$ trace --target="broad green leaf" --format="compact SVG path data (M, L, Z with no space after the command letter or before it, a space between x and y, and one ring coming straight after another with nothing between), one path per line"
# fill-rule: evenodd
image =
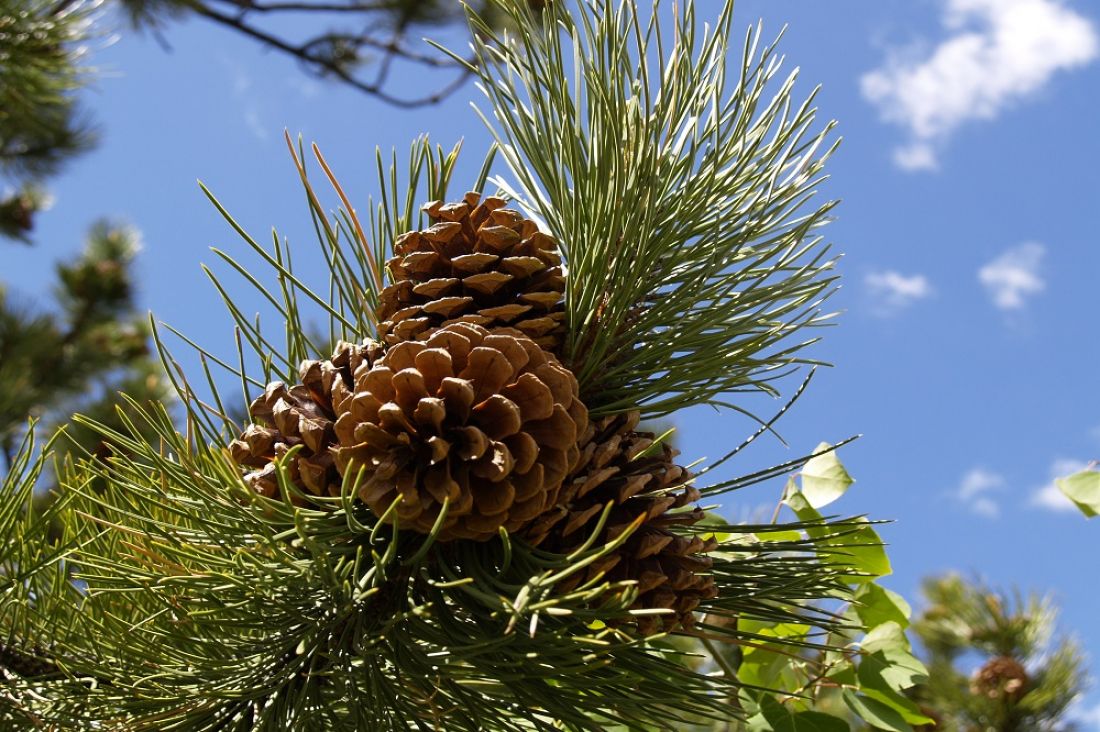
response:
M879 703L897 712L905 722L911 725L923 725L933 723L932 719L922 714L916 703L899 693L866 687L862 687L860 691L867 700Z
M812 507L818 509L831 503L843 495L854 481L839 460L835 450L831 450L831 444L822 442L813 452L820 453L809 460L801 471L801 490Z
M761 712L773 732L846 732L850 730L849 725L843 720L824 713L811 711L793 712L787 707L779 703L770 696L766 696L761 699Z
M775 732L767 718L762 714L758 713L747 718L745 723L746 727L749 732Z
M880 701L854 692L850 690L844 690L842 696L846 704L858 717L874 727L895 732L912 732L912 728L899 711Z
M756 539L762 542L796 542L802 540L802 536L800 532L793 530L776 531L760 532L755 534Z
M864 655L859 665L858 676L861 686L865 689L871 689L901 692L927 680L927 669L920 661L907 651L899 649L886 649Z
M858 682L856 667L850 662L844 662L834 667L826 677L836 684L848 686L856 686Z
M1056 484L1060 491L1076 505L1086 516L1090 518L1100 515L1100 472L1091 469L1082 471L1065 478L1056 480Z
M703 519L699 523L700 526L713 526L717 527L726 526L728 522L716 513L712 512L706 512ZM730 540L733 534L719 531L715 531L700 535L702 539L714 538L719 544L725 543Z
M909 651L910 643L901 626L895 622L887 622L877 626L869 632L861 642L860 646L863 653L869 654L884 650L898 650Z
M822 712L806 711L793 715L794 729L800 732L849 732L851 728L845 720Z
M859 518L855 521L866 524L851 534L841 537L830 543L837 548L837 555L846 557L851 566L860 574L847 576L843 578L850 583L870 583L879 577L892 574L892 568L882 540L866 519Z
M866 519L858 518L851 521L856 527L839 528L833 527L809 528L807 533L816 538L824 537L822 557L840 566L850 568L853 573L841 576L844 581L853 584L868 583L879 577L891 574L892 568L881 539ZM796 514L801 521L808 522L821 521L823 517L810 503L804 494L789 487L784 501Z
M784 679L784 675L795 670L796 666L800 663L791 657L790 651L779 644L772 645L760 640L761 645L753 644L744 646L742 662L739 668L739 681L744 684L776 689L788 689L792 691L798 687L798 683L787 683ZM775 625L763 624L748 620L742 620L741 630L764 636L787 640L802 640L811 628L805 624L782 623Z
M822 514L813 507L809 501L793 482L789 482L786 489L785 495L783 500L798 516L801 521L821 521L823 518ZM818 529L818 535L822 531Z
M895 622L903 628L908 627L911 609L908 603L898 594L873 583L865 583L855 593L854 609L864 628L868 631L885 622Z
M778 680L791 661L789 656L759 650L751 655L746 655L738 670L738 681L743 684L767 688L776 688Z

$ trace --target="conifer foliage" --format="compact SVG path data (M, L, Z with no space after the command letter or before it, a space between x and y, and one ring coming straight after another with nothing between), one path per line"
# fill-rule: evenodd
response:
M928 651L928 682L914 689L914 696L942 730L1034 730L1047 732L1074 729L1065 712L1084 689L1084 659L1075 641L1065 637L1053 642L1057 612L1049 598L996 591L978 582L967 582L955 574L926 580L922 589L928 605L912 627Z
M739 674L693 669L669 633L725 644L825 651L843 621L828 604L853 599L852 583L889 571L865 558L882 550L865 519L825 519L807 504L792 523L730 525L704 510L729 491L793 471L833 448L734 480L710 481L707 467L680 466L665 436L647 432L638 421L697 404L723 405L731 392L779 393L777 378L802 364L834 276L819 231L832 204L810 205L831 147L828 124L818 130L811 101L793 102L793 76L772 88L779 61L754 31L729 78L732 2L705 32L690 1L671 19L662 5L646 15L630 0L548 5L539 19L525 0L498 0L508 34L471 10L472 64L489 101L482 113L498 141L475 180L452 184L457 155L418 139L405 165L379 157L379 198L361 218L316 147L313 154L342 204L329 213L310 180L305 149L288 141L307 196L328 281L311 284L294 270L288 244L255 242L213 198L261 268L216 249L223 263L272 305L278 328L242 313L224 276L210 275L235 327L236 353L228 358L181 336L198 353L202 374L185 373L157 332L159 354L187 414L182 432L164 407L131 402L114 426L92 416L79 420L116 448L107 459L68 463L58 550L76 582L56 581L22 600L2 629L19 652L46 665L6 688L15 717L58 727L139 730L527 730L682 729L688 720L738 718ZM250 424L242 426L229 415L250 404ZM241 393L220 388L228 371ZM306 326L327 320L327 334Z
M159 366L149 356L149 328L136 306L134 260L139 248L138 233L123 225L102 221L90 226L81 255L57 266L52 303L40 293L21 290L18 283L0 283L0 470L12 470L29 419L42 419L47 430L66 424L67 436L52 444L62 453L72 451L105 457L112 449L96 431L69 424L72 412L78 409L116 427L122 424L115 412L119 390L141 401L158 400L168 397ZM39 0L0 0L0 185L0 239L36 245L35 222L49 200L44 183L94 142L94 132L81 108L77 94L93 75L85 65L87 46L96 40L97 2L43 2Z

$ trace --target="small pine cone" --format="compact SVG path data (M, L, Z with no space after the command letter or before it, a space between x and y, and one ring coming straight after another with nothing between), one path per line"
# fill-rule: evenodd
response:
M368 340L363 346L340 342L331 359L324 361L304 361L299 368L300 384L288 387L282 381L269 384L262 395L251 403L250 414L254 422L229 447L231 456L238 465L253 469L244 476L245 481L255 492L270 498L280 497L275 460L284 456L295 446L302 445L294 460L286 466L289 479L305 493L321 496L339 496L341 483L331 448L334 438L332 395L342 387L346 393L354 382L354 374L361 368L367 369L381 357L382 345ZM297 505L304 501L296 496L292 499Z
M335 427L339 447L335 455L339 472L358 481L358 496L381 518L397 503L387 520L421 533L431 532L446 500L449 504L438 539L488 540L502 527L513 533L558 501L559 488L578 457L577 437L588 427L587 411L577 397L578 385L571 372L518 330L502 329L492 332L471 323L457 323L441 328L423 342L406 341L390 348L373 368L358 372L352 392L334 391L333 405L338 416Z
M547 351L559 355L565 328L563 298L565 283L555 240L538 230L536 223L507 208L503 199L468 193L461 203L432 202L423 208L435 223L428 230L405 233L394 244L395 256L387 264L393 282L381 292L378 311L380 338L389 345L408 340L424 340L441 327L456 322L468 322L488 328L509 327L517 329Z
M1015 659L1007 656L999 656L991 659L976 671L970 682L971 693L996 700L1007 700L1015 703L1026 693L1029 680L1025 667Z
M61 671L51 659L50 653L45 649L36 646L29 649L24 649L17 646L0 644L0 676L6 683L11 681L11 676L16 675L25 679L49 676L60 675Z
M642 634L693 628L695 607L717 594L713 578L707 573L713 561L705 555L716 547L716 541L678 534L673 527L694 525L704 517L703 510L683 508L700 498L699 492L689 485L691 474L673 463L677 453L666 444L654 445L654 434L636 431L639 413L633 412L593 422L581 440L581 455L563 488L560 503L535 521L524 534L529 542L558 553L570 553L588 539L609 502L613 507L596 545L610 543L640 518L642 524L619 549L558 585L559 591L566 592L606 571L605 579L613 582L636 579L639 595L631 609L673 609L673 614L638 616L633 621Z

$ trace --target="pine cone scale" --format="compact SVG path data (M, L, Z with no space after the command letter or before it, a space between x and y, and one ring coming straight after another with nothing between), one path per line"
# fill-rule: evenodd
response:
M338 441L335 464L344 475L363 475L357 494L375 514L424 534L441 521L438 539L489 539L501 529L514 532L552 506L562 482L576 457L576 435L587 428L587 410L578 405L576 380L548 354L516 330L489 331L467 323L443 327L422 342L404 342L392 347L370 370L357 373L351 397L341 400L334 431ZM445 504L447 515L439 519Z
M471 193L459 204L430 203L423 208L435 222L425 230L405 233L394 243L394 256L386 263L392 280L379 296L379 335L386 343L395 344L410 340L425 340L442 327L461 322L492 328L512 325L554 354L560 353L564 329L563 300L565 285L555 241L516 211L506 209L504 200Z

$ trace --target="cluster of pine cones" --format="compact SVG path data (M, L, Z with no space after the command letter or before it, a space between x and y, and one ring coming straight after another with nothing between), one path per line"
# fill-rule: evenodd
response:
M340 343L330 360L303 362L296 386L273 382L250 407L253 423L229 447L247 485L265 497L281 498L275 460L299 448L283 467L297 491L285 498L302 505L313 496L340 496L346 482L380 520L446 541L487 541L504 529L512 536L555 553L570 553L590 538L609 503L612 507L597 542L609 543L640 520L641 524L618 550L563 583L563 592L602 574L610 581L636 580L639 595L633 608L670 609L671 614L639 615L632 622L642 634L693 627L695 607L716 593L707 555L715 543L675 532L674 526L698 523L704 512L687 507L699 498L688 471L674 464L675 451L638 427L637 412L591 420L573 373L560 360L565 333L565 279L556 242L499 198L468 193L462 202L424 206L434 225L399 237L387 266L391 282L380 294L378 335L381 342Z

